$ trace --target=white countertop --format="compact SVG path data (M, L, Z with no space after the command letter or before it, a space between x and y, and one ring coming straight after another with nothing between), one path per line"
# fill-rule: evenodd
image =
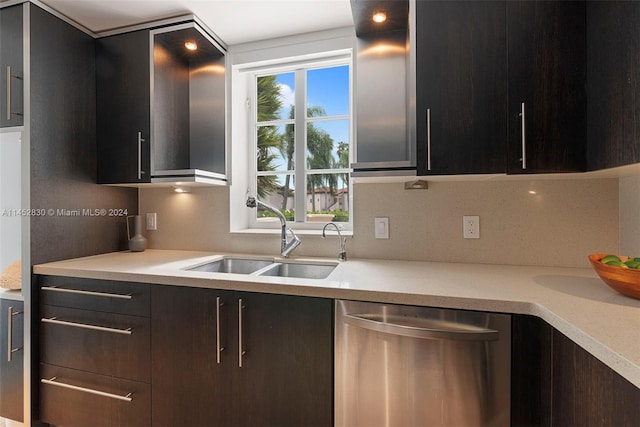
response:
M345 299L535 315L543 319L635 385L640 388L640 301L622 295L607 286L592 269L425 262L372 260L351 260L339 264L327 279L317 280L189 271L183 269L221 257L221 253L185 251L147 250L143 252L120 252L38 265L34 267L34 273L52 275L149 283ZM330 259L295 258L291 261L334 262Z

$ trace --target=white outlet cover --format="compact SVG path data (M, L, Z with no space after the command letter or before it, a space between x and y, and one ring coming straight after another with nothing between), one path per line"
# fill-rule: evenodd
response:
M374 221L375 237L377 239L389 239L389 217L375 217Z
M468 239L480 239L480 231L479 216L463 216L463 238Z

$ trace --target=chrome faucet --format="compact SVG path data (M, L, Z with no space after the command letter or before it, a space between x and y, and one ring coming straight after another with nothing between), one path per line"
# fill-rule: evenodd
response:
M282 213L277 209L260 201L253 197L248 197L246 203L246 207L255 208L258 206L275 214L280 219L281 225L281 256L287 258L295 248L301 244L301 240L297 236L292 230L287 228L286 219ZM290 241L287 238L287 230L291 233L292 237Z
M322 234L322 238L326 238L325 231L328 226L334 226L338 234L339 242L340 246L338 256L339 261L347 261L346 246L346 242L347 238L341 236L340 228L333 222L329 222L323 227Z

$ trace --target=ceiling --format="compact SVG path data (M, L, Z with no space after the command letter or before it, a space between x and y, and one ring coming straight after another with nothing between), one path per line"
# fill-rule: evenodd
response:
M180 15L191 14L195 15L202 21L228 45L233 45L248 42L339 27L354 26L350 6L350 0L42 0L40 1L82 25L95 33L113 29Z

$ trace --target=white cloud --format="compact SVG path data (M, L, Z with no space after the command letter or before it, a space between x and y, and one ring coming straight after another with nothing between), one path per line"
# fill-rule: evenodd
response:
M280 83L278 84L280 91L280 98L282 102L282 109L283 113L288 115L289 110L291 105L295 105L295 92L292 88L285 84Z

